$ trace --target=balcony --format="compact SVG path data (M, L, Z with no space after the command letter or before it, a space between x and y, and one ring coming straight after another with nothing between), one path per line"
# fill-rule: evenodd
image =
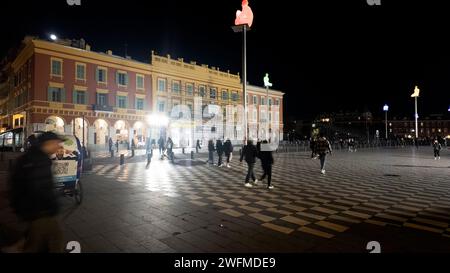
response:
M93 111L102 112L114 112L114 111L113 107L108 105L103 105L95 104L91 107L93 107Z

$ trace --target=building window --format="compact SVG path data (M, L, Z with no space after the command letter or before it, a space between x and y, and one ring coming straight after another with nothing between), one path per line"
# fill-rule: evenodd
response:
M228 90L222 90L222 100L227 101L229 100L229 95Z
M136 78L136 83L137 89L144 89L144 76L142 75L137 75Z
M136 101L136 109L139 110L144 110L144 99L142 98L137 98Z
M108 105L108 94L98 93L97 94L97 105L101 105L104 106Z
M253 98L253 104L256 105L257 105L257 96L254 95Z
M117 96L117 107L120 108L127 108L127 97L125 96Z
M261 96L261 101L260 105L265 105L265 101L264 97Z
M165 112L165 102L163 101L159 101L158 104L158 111L161 112Z
M186 93L188 96L192 96L193 95L194 85L192 84L186 84Z
M116 75L116 83L120 86L127 86L128 84L128 74L125 72L117 72Z
M276 99L275 104L277 106L279 106L279 99Z
M158 91L165 92L166 92L167 88L166 90L166 79L158 79Z
M84 64L76 64L76 79L79 80L86 80L86 65Z
M104 68L97 68L96 74L97 82L100 83L106 83L107 81L107 70Z
M199 88L199 96L204 97L205 97L206 93L205 95L205 89L206 89L204 85L200 85Z
M268 103L269 106L272 106L272 100L273 99L269 98Z
M232 101L234 101L235 102L239 100L238 92L232 92L232 99L231 97Z
M178 93L179 95L180 91L180 82L178 81L172 81L172 92L174 93Z
M74 103L77 104L86 104L86 93L85 91L81 91L75 90L74 93Z
M62 76L62 61L60 60L52 59L51 64L51 75L56 76Z
M64 90L61 88L50 87L49 90L48 96L48 100L52 102L64 102Z
M210 88L210 99L214 99L215 101L217 94L217 89L215 88Z

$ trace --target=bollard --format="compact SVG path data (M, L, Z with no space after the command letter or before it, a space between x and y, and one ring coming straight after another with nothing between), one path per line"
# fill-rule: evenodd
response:
M182 150L182 154L185 154L185 148L183 146Z
M125 163L125 158L124 154L121 154L120 157L120 165L124 165Z
M194 157L194 153L195 152L191 151L191 158L193 161Z
M132 149L132 157L136 156L135 155L135 151L136 150Z
M110 155L112 159L114 156L114 150L110 150Z
M239 150L239 155L242 156L242 149Z

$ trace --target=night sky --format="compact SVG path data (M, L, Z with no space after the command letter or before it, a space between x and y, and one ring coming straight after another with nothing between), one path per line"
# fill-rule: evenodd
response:
M255 16L253 29L248 35L248 79L251 84L262 85L264 73L269 71L275 89L285 92L285 117L301 119L311 118L322 112L345 110L370 110L376 115L382 115L382 105L389 103L392 115L413 117L414 101L410 96L416 84L423 90L419 102L420 114L445 113L450 103L450 10L445 7L442 1L422 1L382 0L382 5L377 7L367 5L366 0L334 0L289 1L249 0ZM223 71L228 69L235 73L241 71L241 36L231 30L236 10L240 8L241 0L179 1L142 1L130 0L124 1L82 0L82 7L69 7L65 0L51 1L8 1L1 2L0 31L1 35L0 56L4 56L8 49L18 44L25 35L36 35L45 38L52 32L63 38L84 38L95 51L113 50L115 55L125 55L125 43L129 55L138 60L148 62L151 50L155 49L158 54L171 54L172 58L183 57L187 60L218 67Z

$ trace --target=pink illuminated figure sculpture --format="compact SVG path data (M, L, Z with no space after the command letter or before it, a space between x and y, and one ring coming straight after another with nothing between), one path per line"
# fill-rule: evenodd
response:
M236 12L236 16L235 25L243 25L247 24L250 28L253 22L253 13L251 9L248 4L248 0L243 0L242 3L242 11L239 10Z

